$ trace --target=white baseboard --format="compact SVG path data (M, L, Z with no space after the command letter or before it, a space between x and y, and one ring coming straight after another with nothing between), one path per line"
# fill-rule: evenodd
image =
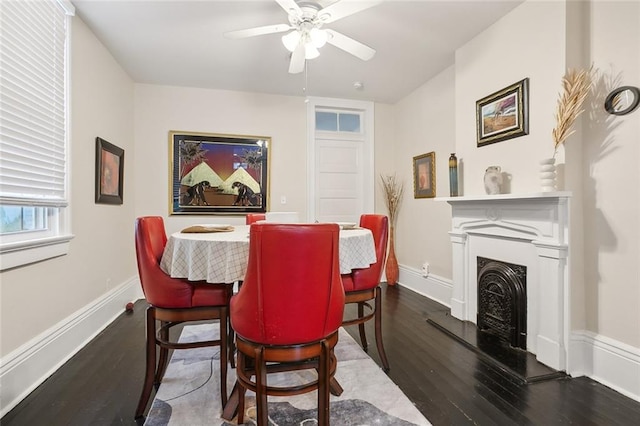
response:
M126 303L137 300L143 297L139 280L137 275L73 314L2 358L0 362L0 417L5 415L107 326L124 311Z
M640 349L601 335L585 330L571 332L569 347L569 360L568 373L572 376L587 376L607 386L628 397L640 402Z
M452 293L452 284L451 280L443 278L433 274L429 274L426 278L422 276L422 271L420 270L401 265L399 268L399 285L409 288L417 293L436 301L450 308Z

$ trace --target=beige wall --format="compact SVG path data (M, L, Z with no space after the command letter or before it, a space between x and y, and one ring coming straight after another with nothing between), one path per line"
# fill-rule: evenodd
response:
M401 205L396 232L396 252L400 265L419 270L425 261L431 265L431 273L444 277L451 277L451 255L449 234L451 219L451 210L448 204L430 199L414 198L413 165L413 157L435 151L436 173L436 197L449 197L448 159L451 153L455 151L455 69L451 66L394 106L394 116L395 130L392 143L394 155L393 169L404 182L405 195Z
M511 193L528 193L539 192L538 171L538 160L553 156L553 143L551 139L551 131L554 125L555 104L565 66L565 11L563 2L526 2L461 48L456 53L456 97L456 149L464 163L463 195L485 195L483 179L486 168L493 165L501 166L502 171L511 175ZM529 78L529 134L524 136L488 145L477 148L475 108L476 101L524 78Z
M586 328L591 331L626 343L640 349L640 109L626 116L613 116L605 113L602 107L606 94L613 88L625 85L640 87L640 2L622 2L592 2L589 10L590 36L586 41L590 46L590 59L598 71L597 90L598 96L593 99L588 112L591 119L585 124L584 139L578 142L584 145L583 181L585 222L584 230L585 298L583 307L586 314Z
M394 158L395 148L397 143L394 131L395 128L393 116L394 106L386 104L375 104L375 127L374 131L375 135L374 158L374 178L376 179L375 188L375 212L382 214L387 212L383 197L383 193L380 175L394 173Z
M70 253L65 256L1 273L1 355L6 354L64 320L136 274L131 226L134 215L134 195L133 82L77 16L72 25L72 62L71 109L72 113L70 187L72 232L75 236L71 242ZM125 150L125 163L124 204L120 206L94 204L95 139L98 135Z
M306 105L303 98L224 91L138 84L135 91L136 119L135 127L136 157L141 160L137 162L134 176L136 205L136 215L160 215L165 217L168 232L176 231L196 220L192 215L177 215L169 217L169 147L168 134L170 130L264 136L272 137L270 160L270 209L274 211L298 211L303 218L307 215L306 196ZM244 223L244 216L227 216L218 218L225 223ZM279 204L282 195L287 197L287 205ZM204 216L203 220L212 222L211 216Z

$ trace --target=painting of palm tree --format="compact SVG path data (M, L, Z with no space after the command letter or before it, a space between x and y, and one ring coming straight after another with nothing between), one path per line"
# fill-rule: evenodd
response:
M186 173L187 168L195 163L199 163L205 160L207 150L202 147L202 142L181 140L179 143L180 174L181 180Z

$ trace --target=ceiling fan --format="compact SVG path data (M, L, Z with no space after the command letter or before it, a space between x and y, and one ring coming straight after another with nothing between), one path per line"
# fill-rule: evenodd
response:
M345 51L365 61L370 59L374 56L376 51L372 48L332 29L323 28L323 26L381 3L382 0L360 1L351 1L339 0L323 8L320 4L314 1L275 0L288 14L289 23L270 25L223 33L225 37L235 39L291 31L282 37L282 41L286 48L292 53L288 72L293 74L303 72L305 60L319 57L318 49L328 43Z

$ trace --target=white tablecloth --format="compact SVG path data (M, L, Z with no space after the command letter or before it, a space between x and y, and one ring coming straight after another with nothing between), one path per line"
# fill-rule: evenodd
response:
M243 280L247 268L249 251L249 226L238 226L231 232L193 233L186 233L176 232L169 237L161 262L161 269L173 278L185 278L195 281L203 280L213 283L230 283ZM339 244L340 270L342 274L350 273L352 269L365 268L376 262L375 248L372 233L367 229L341 230Z

